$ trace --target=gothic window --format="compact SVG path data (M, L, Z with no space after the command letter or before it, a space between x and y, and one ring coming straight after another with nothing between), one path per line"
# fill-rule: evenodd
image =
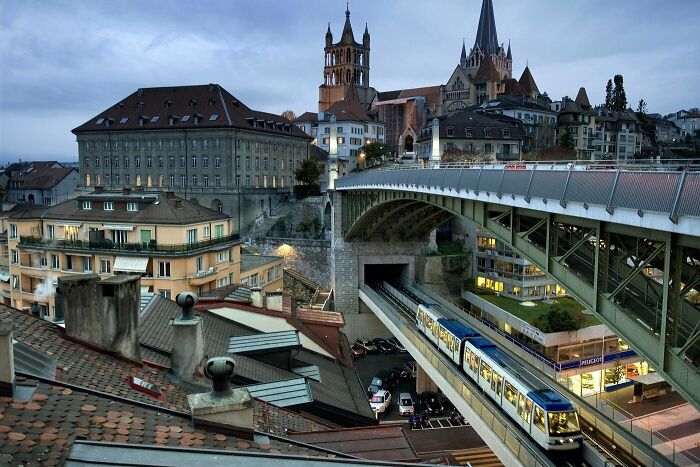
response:
M349 49L347 49L346 56L346 61L347 63L351 63L351 50Z
M404 141L404 151L407 152L413 152L413 145L414 141L412 135L407 135Z

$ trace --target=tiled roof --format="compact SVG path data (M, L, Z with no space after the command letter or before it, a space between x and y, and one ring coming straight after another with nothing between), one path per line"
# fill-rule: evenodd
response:
M329 152L324 149L312 144L310 147L310 158L318 162L327 162L329 158Z
M89 222L122 222L146 224L171 224L184 225L208 221L227 220L229 216L176 196L170 197L161 192L134 192L130 195L123 195L119 192L105 192L82 195L54 206L20 211L10 217L20 219L67 220ZM101 206L95 206L88 210L81 209L79 203L84 200L98 201L131 202L139 202L139 210L134 212L128 211L124 208L107 211L103 210Z
M477 112L464 111L457 113L452 116L440 119L440 123L439 130L441 138L466 138L477 139L484 138L520 140L523 136L522 128L518 120L505 116L492 116ZM422 134L418 140L424 140L430 137ZM504 136L503 130L508 130L509 136ZM451 128L452 134L448 137L448 128ZM470 130L472 136L467 136Z
M352 121L365 122L371 120L366 110L360 102L355 85L352 81L349 86L344 100L333 103L325 113L334 115L337 121Z
M337 312L301 308L296 309L296 317L305 322L311 322L344 327L345 323L342 314Z
M66 177L73 172L77 172L75 168L61 167L52 167L47 164L33 164L30 170L25 170L11 178L13 186L9 189L49 189L54 187ZM19 183L19 187L14 185Z
M279 262L281 263L282 257L277 256L265 255L257 255L241 254L241 262L240 269L241 273L255 269L256 269L265 265L270 265Z
M488 82L499 81L500 77L489 55L486 55L482 60L480 65L475 75L474 80L476 82Z
M499 47L494 14L492 0L483 0L480 15L474 48L478 47L484 54L494 54L498 53Z
M584 87L581 87L578 92L575 101L578 105L585 109L590 109L591 107L586 91Z
M25 402L6 397L0 398L0 463L11 465L62 465L76 439L84 439L96 441L191 448L206 448L228 450L294 454L306 456L328 456L328 453L268 437L265 444L250 440L242 439L224 431L218 432L192 427L190 417L183 413L179 415L133 403L127 400L117 400L103 396L96 392L57 384L52 385L40 382L31 399Z
M314 112L305 112L298 117L293 121L298 122L314 122L314 123L318 121L318 113Z
M519 80L520 85L529 93L536 92L534 93L539 93L537 86L528 66L526 66Z
M513 96L524 96L528 94L525 90L516 79L512 78L507 78L509 79L504 80L504 94L509 94Z
M442 87L440 84L435 86L431 86L416 88L411 88L377 93L377 98L379 102L407 98L405 99L416 97L424 97L428 105L440 104L440 98Z
M104 131L196 129L201 128L236 128L259 132L292 136L307 139L311 138L283 117L269 113L252 110L218 84L144 88L139 89L73 130L77 134L87 132Z

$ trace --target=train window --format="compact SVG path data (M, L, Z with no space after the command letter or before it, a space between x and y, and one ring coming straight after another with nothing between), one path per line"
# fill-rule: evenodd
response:
M523 394L521 394L523 393L519 394L518 403L518 408L517 412L519 416L523 417L523 414L525 406L525 398Z
M526 398L525 411L523 415L524 420L529 424L531 420L532 408L533 404L532 400Z
M580 427L578 417L576 411L569 411L565 412L548 412L548 418L550 435L555 436L564 435L572 433L576 433L580 431Z
M504 385L505 389L505 395L507 400L509 401L515 408L517 399L518 393L517 389L506 380Z
M470 361L471 352L469 348L465 345L464 356L464 363L468 365Z
M471 367L472 371L476 374L478 374L478 371L480 362L480 358L474 354L472 353Z
M493 389L496 393L499 398L501 395L501 388L503 377L499 374L495 372L494 371L491 385L492 391Z
M544 412L539 406L535 405L534 414L533 425L538 428L538 429L544 433L545 431L545 421Z
M447 346L448 346L448 335L445 329L441 325L439 328L439 337L442 342Z
M492 373L492 369L491 368L486 362L482 361L481 366L481 374L482 378L488 382L491 382Z

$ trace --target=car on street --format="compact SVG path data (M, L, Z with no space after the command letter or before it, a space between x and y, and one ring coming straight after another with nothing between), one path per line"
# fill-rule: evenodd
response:
M398 382L403 382L408 380L411 378L409 372L404 368L399 367L395 367L391 369L391 371L395 376Z
M426 413L432 415L438 415L443 413L444 407L438 395L433 392L427 391L420 394L420 399L421 405Z
M369 401L372 409L377 417L381 414L388 412L390 407L391 401L391 393L387 390L379 390L370 397Z
M411 362L407 362L404 366L404 367L412 378L416 377L417 366L416 362L412 361Z
M396 378L393 373L389 372L379 372L371 381L369 386L367 390L369 394L373 394L381 390L393 390L397 382Z
M410 416L415 414L415 405L411 396L411 394L407 393L400 393L398 401L399 415L404 416Z
M360 358L364 356L365 354L365 349L356 343L353 343L350 348L352 357L355 358Z
M385 339L381 338L375 338L374 340L373 338L373 343L378 347L380 352L384 354L393 353L397 350Z
M402 345L396 337L391 337L393 338L388 339L388 343L394 347L399 353L407 353L407 352L406 348Z
M379 352L378 348L373 342L369 340L357 339L354 343L354 345L356 345L364 349L366 354L375 354Z

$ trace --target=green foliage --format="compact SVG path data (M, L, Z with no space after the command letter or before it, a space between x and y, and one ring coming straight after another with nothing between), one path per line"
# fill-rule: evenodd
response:
M651 145L655 146L657 144L656 135L656 130L654 125L649 120L649 119L645 113L638 110L636 113L637 118L639 119L642 132L650 141ZM639 108L646 108L646 104L642 99L639 104Z
M298 232L306 233L310 232L312 228L312 226L311 222L306 221L302 221L298 223L296 227Z
M566 149L573 150L576 148L576 142L570 126L567 126L565 132L561 135L559 143L561 147Z
M311 219L310 224L314 231L319 231L321 227L321 222L319 218L317 217L313 217L315 218Z
M647 103L642 99L640 99L637 110L637 114L638 113L646 114L647 108Z
M626 368L618 361L614 367L609 368L605 370L605 383L610 384L618 384L626 375Z
M627 101L626 94L624 89L623 76L619 74L614 76L613 80L614 86L612 97L612 109L616 111L624 111L627 107Z
M461 255L465 254L465 250L463 248L459 243L452 241L443 241L438 244L438 253L441 255Z
M320 196L320 187L318 183L313 183L308 185L298 185L294 186L294 194L297 199L301 199L305 198L309 196Z
M606 86L606 94L604 107L609 110L612 110L613 106L612 101L613 103L613 85L612 80L609 79Z
M541 331L548 333L579 330L580 325L575 316L569 311L561 308L557 305L554 305L543 315L538 318L535 324Z
M320 166L312 159L304 159L299 168L295 170L295 176L298 181L307 186L313 184L317 183L322 174Z
M391 151L388 145L384 143L378 142L370 143L363 146L361 150L365 153L366 160L379 160L383 157L388 157L391 155Z

